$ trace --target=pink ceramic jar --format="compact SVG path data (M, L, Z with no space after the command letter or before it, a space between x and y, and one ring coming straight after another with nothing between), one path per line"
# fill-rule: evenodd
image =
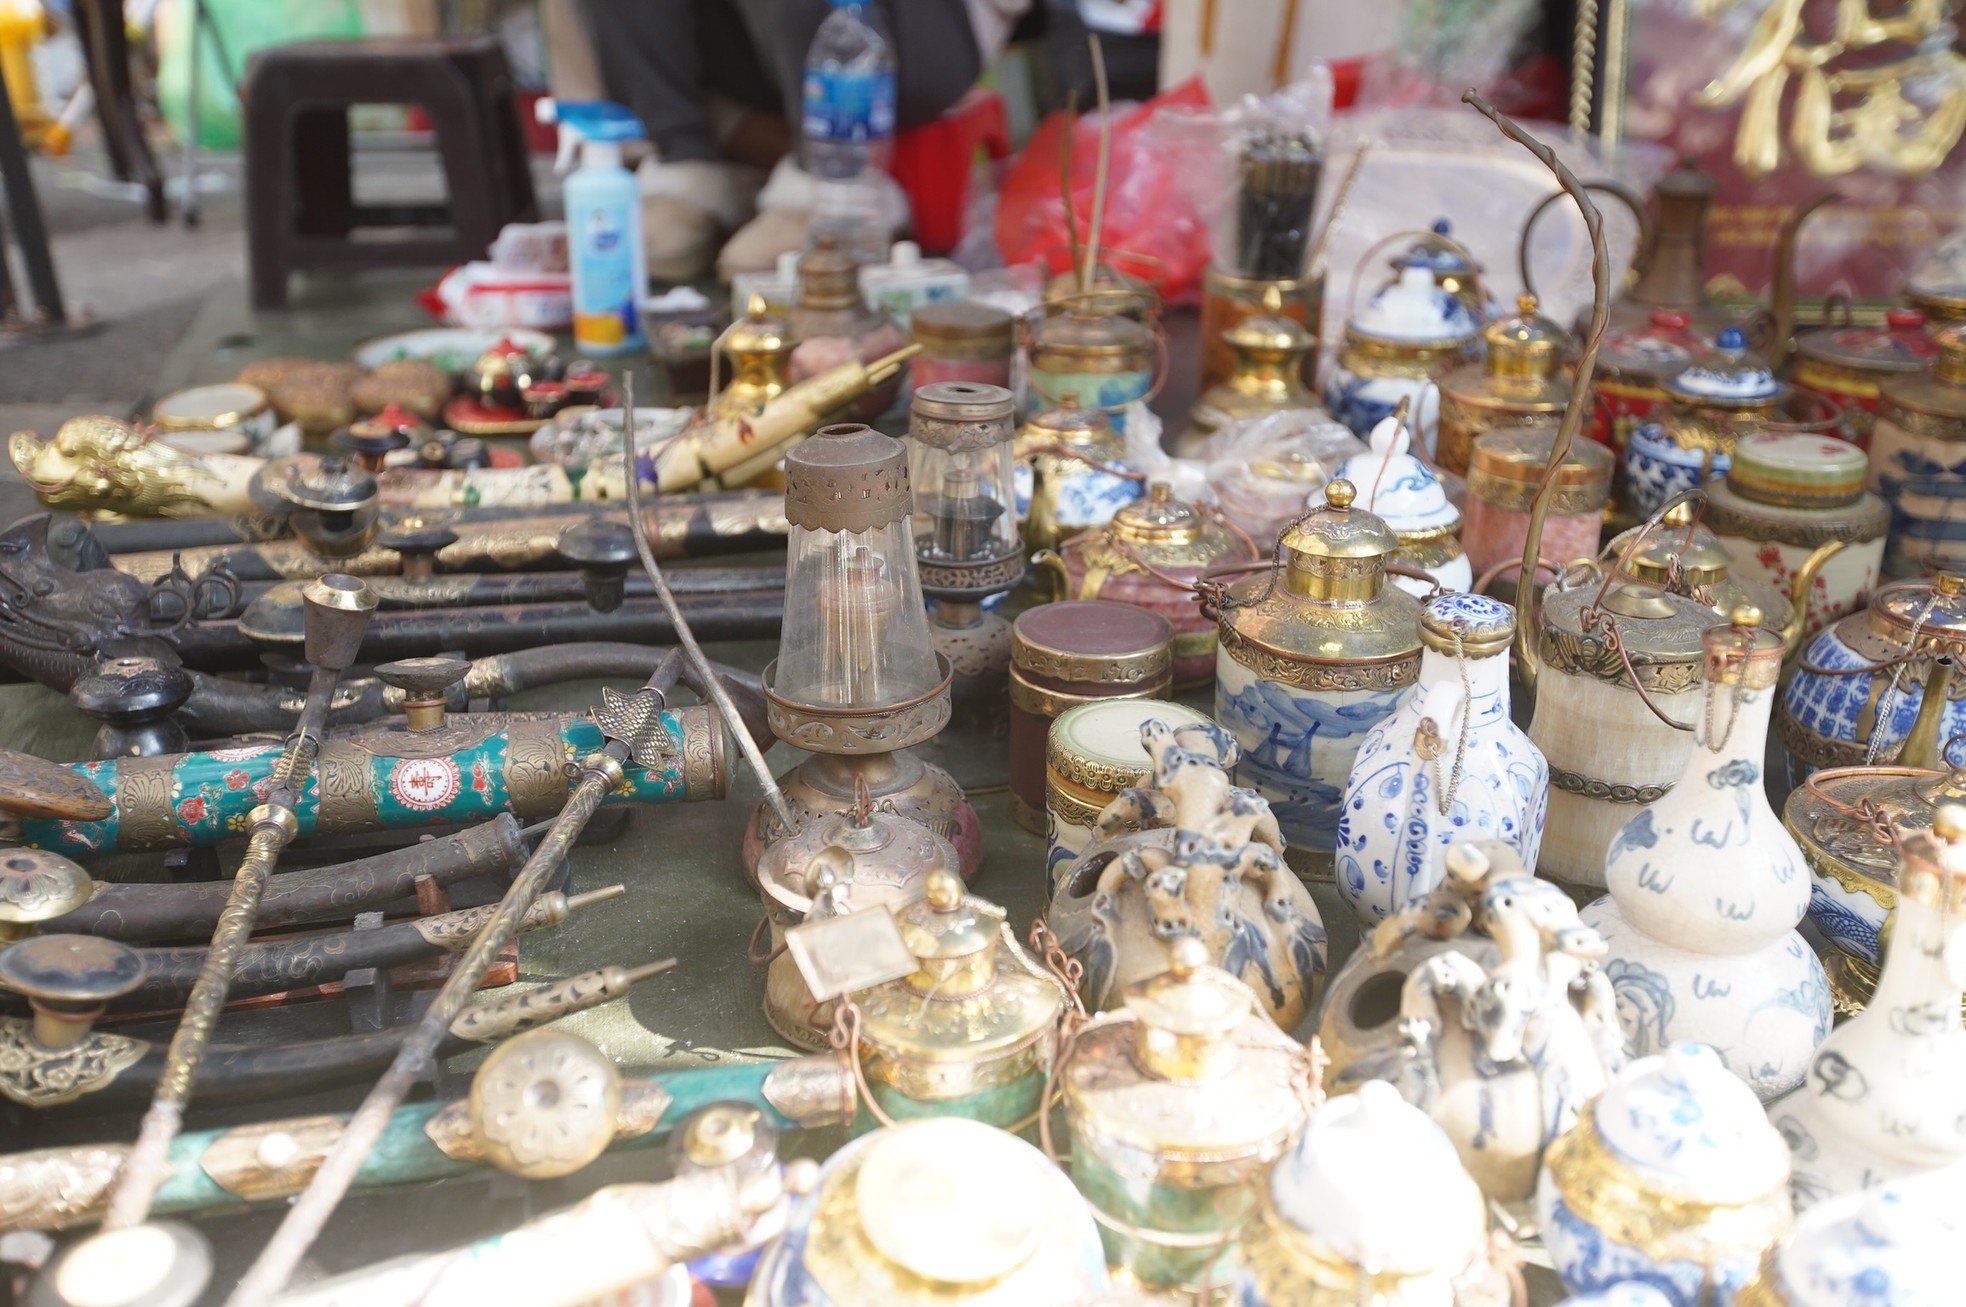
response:
M1557 436L1550 428L1516 428L1495 429L1475 440L1470 466L1461 541L1477 577L1502 563L1520 562L1528 531L1531 508ZM1559 472L1545 521L1540 552L1544 559L1557 564L1597 555L1615 457L1607 447L1581 437L1575 440Z

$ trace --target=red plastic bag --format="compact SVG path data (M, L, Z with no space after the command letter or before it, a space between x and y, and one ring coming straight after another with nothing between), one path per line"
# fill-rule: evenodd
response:
M1183 192L1175 162L1142 140L1143 130L1158 112L1169 107L1205 107L1209 99L1200 78L1195 78L1154 98L1114 113L1107 199L1099 240L1102 260L1152 283L1168 299L1196 285L1211 256L1206 225ZM1051 272L1063 271L1069 261L1064 201L1061 196L1060 151L1068 117L1062 111L1041 122L1002 184L996 223L997 240L1006 265L1042 261ZM1098 150L1097 114L1086 114L1073 125L1071 193L1081 239L1089 233Z

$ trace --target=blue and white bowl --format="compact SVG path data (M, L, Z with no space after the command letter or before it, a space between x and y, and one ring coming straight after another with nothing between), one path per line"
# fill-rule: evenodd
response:
M1636 515L1647 518L1676 494L1696 488L1715 476L1724 476L1732 462L1730 451L1684 447L1673 440L1659 421L1647 421L1633 428L1624 455L1623 469L1627 500Z

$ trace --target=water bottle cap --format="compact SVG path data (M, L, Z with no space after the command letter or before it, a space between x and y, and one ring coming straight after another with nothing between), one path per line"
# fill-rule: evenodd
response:
M918 265L921 261L921 249L917 243L910 241L898 241L893 244L890 251L890 262L892 266L903 267Z

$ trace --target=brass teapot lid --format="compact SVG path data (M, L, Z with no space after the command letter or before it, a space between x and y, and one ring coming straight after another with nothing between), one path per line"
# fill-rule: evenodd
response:
M282 496L287 502L298 507L324 513L353 512L372 502L377 494L377 483L373 474L340 458L320 457L297 463L283 483Z
M1279 361L1305 353L1318 342L1300 322L1283 315L1284 306L1281 291L1273 282L1264 288L1261 303L1262 312L1240 319L1221 333L1221 339L1240 355L1258 357L1271 354Z
M1551 668L1617 685L1630 686L1622 656L1609 642L1599 614L1608 615L1640 685L1651 693L1676 693L1695 688L1704 653L1704 633L1713 623L1713 611L1695 600L1615 575L1599 600L1599 583L1594 579L1570 589L1548 588L1538 609L1540 653Z
M1966 641L1966 576L1949 572L1940 572L1931 577L1896 582L1882 587L1873 593L1868 612L1870 629L1899 649L1905 649L1916 632L1916 648L1957 653Z
M1292 562L1319 560L1354 560L1383 558L1400 548L1398 537L1384 521L1368 511L1354 508L1357 492L1354 483L1341 477L1326 484L1324 506L1293 523L1282 538L1287 557Z
M1098 408L1083 406L1075 393L1065 393L1055 405L1035 411L1025 422L1016 440L1020 446L1051 444L1084 449L1088 456L1104 461L1121 457L1124 453L1123 442L1105 413Z
M1752 604L1743 603L1736 606L1729 615L1727 622L1710 627L1702 635L1706 667L1706 679L1712 684L1739 685L1746 689L1765 689L1775 685L1787 647L1781 635L1762 626L1763 614Z
M896 1055L936 1061L974 1061L1026 1043L1057 1022L1067 1001L1059 984L1037 974L1034 966L1002 966L1004 909L965 893L960 877L952 870L930 871L922 895L895 913L904 944L919 963L914 973L859 995L865 1038Z
M1124 1007L1138 1019L1140 1029L1138 1046L1142 1068L1165 1079L1195 1078L1221 1070L1208 1056L1258 1010L1248 989L1223 969L1210 965L1206 946L1193 937L1181 937L1169 950L1169 967L1162 972L1127 986Z
M1099 314L1079 312L1066 312L1040 320L1032 330L1031 352L1058 352L1077 357L1110 357L1139 354L1152 348L1153 330L1139 320L1119 314Z
M1134 545L1177 544L1191 542L1201 537L1211 524L1195 507L1173 497L1171 484L1158 480L1150 484L1146 495L1116 510L1110 524L1115 535Z
M1637 528L1613 539L1611 552L1622 557L1624 570L1636 580L1659 586L1667 585L1676 563L1684 585L1705 588L1726 579L1734 557L1708 528L1692 522L1692 504L1683 503L1666 512L1658 527L1640 539Z
M1487 325L1482 332L1487 351L1484 367L1489 376L1542 379L1550 377L1556 369L1560 351L1566 340L1566 333L1555 323L1538 312L1538 299L1534 294L1525 292L1518 296L1516 314L1501 318Z
M1796 355L1840 367L1859 369L1872 373L1917 373L1931 366L1940 349L1928 328L1926 314L1917 308L1895 307L1888 310L1882 326L1843 325L1799 333L1795 340Z
M1937 356L1931 372L1893 378L1882 385L1881 394L1887 405L1943 419L1966 420L1966 323L1955 323L1936 333Z

